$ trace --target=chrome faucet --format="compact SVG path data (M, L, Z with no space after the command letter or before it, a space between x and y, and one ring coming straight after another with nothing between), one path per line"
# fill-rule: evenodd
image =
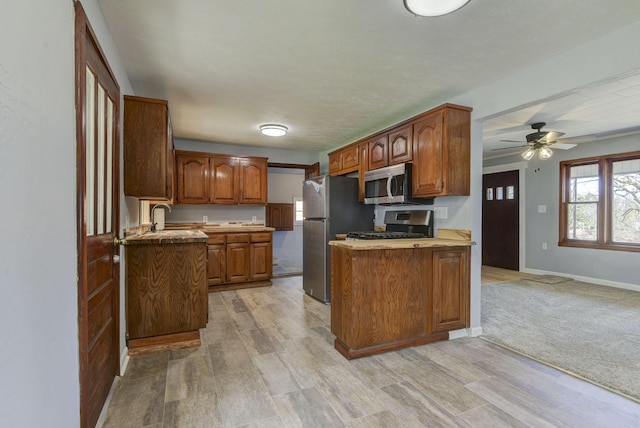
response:
M152 208L151 215L151 221L152 223L151 228L151 232L155 232L157 223L155 221L155 216L154 216L156 208L161 207L166 207L171 213L171 208L169 205L165 204L157 204Z

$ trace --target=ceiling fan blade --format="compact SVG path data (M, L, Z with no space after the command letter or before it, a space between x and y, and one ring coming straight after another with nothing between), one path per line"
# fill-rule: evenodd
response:
M505 142L520 143L524 143L523 141L519 140L500 140L500 142Z
M550 143L556 140L563 135L565 134L561 132L549 131L544 135L544 136L537 140L540 142L543 142Z
M495 151L508 150L518 149L520 148L527 147L527 145L520 145L522 146L518 146L508 147L492 149L491 151Z
M563 143L559 142L555 142L549 145L550 148L556 149L567 150L572 148L576 146L578 144Z

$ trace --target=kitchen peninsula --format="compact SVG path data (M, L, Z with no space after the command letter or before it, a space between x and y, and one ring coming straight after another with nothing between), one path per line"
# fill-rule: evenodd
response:
M336 337L334 346L347 360L447 339L450 331L469 327L470 247L474 245L466 231L456 231L439 229L438 235L442 238L374 240L331 241L331 278L332 284L331 331Z

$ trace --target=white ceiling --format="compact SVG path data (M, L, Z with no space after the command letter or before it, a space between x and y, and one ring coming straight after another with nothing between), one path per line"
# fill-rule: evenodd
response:
M223 143L320 151L344 145L534 63L601 36L640 19L640 0L472 0L457 12L438 18L416 18L404 8L402 0L257 0L98 0L121 56L136 95L168 99L175 137ZM604 134L639 126L640 78L636 75L562 94L547 100L532 100L530 105L490 119L484 125L485 156L495 156L494 148L509 147L502 139L523 141L533 121L546 121L547 129L566 133L563 137ZM280 138L263 137L258 131L259 124L280 123L290 127L288 136Z

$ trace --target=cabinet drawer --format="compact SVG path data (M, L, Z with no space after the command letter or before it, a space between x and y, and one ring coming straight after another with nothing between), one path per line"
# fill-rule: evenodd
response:
M226 239L228 243L249 243L250 241L250 237L249 233L234 233L232 234L228 234L226 235Z
M262 232L260 233L252 233L251 236L251 242L270 242L272 236L270 232Z
M225 234L207 234L208 236L207 244L222 244L226 243L226 238Z

